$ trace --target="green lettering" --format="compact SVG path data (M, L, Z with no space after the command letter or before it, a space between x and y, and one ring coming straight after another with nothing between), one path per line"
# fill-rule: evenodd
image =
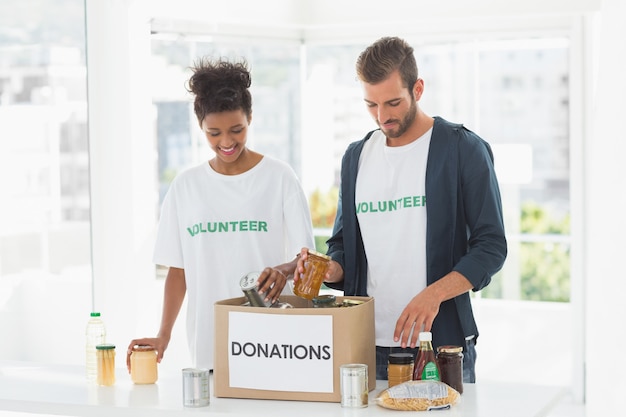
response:
M219 232L228 232L228 223L226 222L219 222Z
M201 223L199 223L199 228L200 232L206 233L208 231L205 229L203 229L203 224Z
M378 204L378 211L385 212L387 211L387 201L379 201Z
M209 232L214 233L217 231L217 226L218 226L217 222L208 222L207 224L207 228Z
M262 231L267 232L267 222L261 221L259 221L259 231Z
M191 236L193 237L195 234L191 227L187 227L187 229Z
M236 221L232 221L230 222L229 222L232 228L232 232L236 232L237 230L237 226L238 222Z
M409 197L405 197L401 200L403 200L403 204L405 208L407 207L411 207L411 198Z
M249 227L250 231L258 231L258 222L256 221L251 220L250 222L249 220Z
M248 231L248 221L240 221L239 224L239 230L242 231Z
M397 210L397 202L395 201L389 201L389 211L393 211Z

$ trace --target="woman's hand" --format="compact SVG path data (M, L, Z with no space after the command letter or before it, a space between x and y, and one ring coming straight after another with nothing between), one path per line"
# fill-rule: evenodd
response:
M163 357L164 353L169 343L170 337L159 336L155 338L145 338L135 339L131 341L129 345L127 350L126 361L128 371L130 374L131 368L130 358L132 351L133 347L137 345L150 346L154 348L157 354L157 363L160 363Z
M258 289L259 294L263 295L266 301L271 300L273 303L277 301L287 281L287 276L277 268L266 267L261 273L257 281Z

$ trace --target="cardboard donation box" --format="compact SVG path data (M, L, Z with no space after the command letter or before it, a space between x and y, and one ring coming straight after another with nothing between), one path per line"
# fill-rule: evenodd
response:
M374 316L374 299L370 297L337 297L338 304L345 299L361 301L363 303L347 307L313 308L310 301L294 296L281 296L280 301L291 304L295 308L273 308L242 306L247 298L241 297L218 301L215 305L215 332L214 395L218 397L341 402L339 365L351 363L368 364L368 387L370 391L376 387Z

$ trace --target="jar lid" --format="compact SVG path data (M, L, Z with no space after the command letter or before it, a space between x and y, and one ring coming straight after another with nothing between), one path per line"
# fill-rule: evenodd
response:
M132 349L132 351L142 352L147 351L153 351L156 349L152 346L148 345L134 345Z
M312 299L312 301L314 305L323 306L327 306L335 303L336 301L336 296L332 294L326 294L324 295L320 295Z
M459 353L463 351L463 348L459 346L447 345L442 345L444 346L439 346L437 349L438 352L445 353Z
M253 271L243 276L240 280L240 286L243 291L246 291L257 287L257 281L261 273L256 271Z
M331 260L331 257L329 256L313 250L308 249L308 255L316 256L327 260Z
M113 344L98 344L100 345L96 345L96 349L99 350L106 350L115 349L115 345Z
M410 364L414 362L414 355L410 353L391 353L389 354L389 358L388 360L390 364Z

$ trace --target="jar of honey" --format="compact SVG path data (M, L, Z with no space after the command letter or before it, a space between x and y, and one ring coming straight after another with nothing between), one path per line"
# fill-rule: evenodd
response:
M414 359L414 355L411 353L390 353L388 359L388 387L391 387L407 381L411 381L413 377Z
M309 250L307 255L307 259L304 263L304 271L296 282L293 291L295 295L306 299L311 300L318 296L322 284L329 267L331 258L328 256L315 251Z
M157 361L157 355L154 347L145 345L135 345L132 349L130 357L131 380L136 384L152 384L156 382L158 378Z
M115 384L115 345L109 344L100 344L96 345L97 361L97 384L105 386L111 386Z

